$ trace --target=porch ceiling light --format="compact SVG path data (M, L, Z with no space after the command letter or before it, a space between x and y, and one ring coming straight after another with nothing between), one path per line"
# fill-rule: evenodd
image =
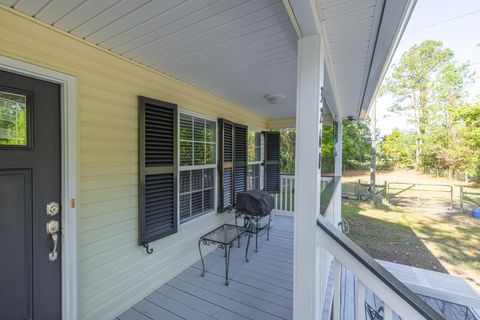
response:
M285 95L278 93L274 93L276 94L268 94L263 97L271 104L274 105L281 103L285 98Z

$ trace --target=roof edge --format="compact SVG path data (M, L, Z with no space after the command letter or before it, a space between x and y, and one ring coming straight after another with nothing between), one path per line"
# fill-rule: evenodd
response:
M385 6L383 11L371 63L369 70L369 75L364 88L362 101L359 107L358 117L363 120L368 113L373 103L382 82L390 65L403 34L415 7L417 0L406 0L402 1L396 0L385 0Z

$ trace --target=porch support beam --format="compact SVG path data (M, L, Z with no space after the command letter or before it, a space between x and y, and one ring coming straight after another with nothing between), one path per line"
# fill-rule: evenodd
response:
M320 20L318 16L316 4L315 0L283 0L284 5L295 29L299 38L317 34L320 33Z
M336 154L334 166L334 172L335 176L342 177L343 167L343 126L342 119L337 116L335 121L338 121L337 130L337 140L335 144L335 154ZM340 181L335 192L334 197L334 223L335 223L341 220L341 205L342 197L341 199L342 191L342 186Z
M319 233L315 224L320 211L320 175L319 162L320 146L322 128L321 117L323 105L321 92L324 82L324 52L320 35L313 35L299 39L298 45L298 65L296 118L295 201L294 242L294 280L293 303L293 318L297 320L310 320L319 319L322 299L321 289L322 285L320 267L327 268L320 265L320 257L318 241Z

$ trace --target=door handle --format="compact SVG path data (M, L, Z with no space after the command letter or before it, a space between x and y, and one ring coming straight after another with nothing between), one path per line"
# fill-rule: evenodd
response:
M57 233L53 233L51 236L53 242L53 246L52 250L49 254L49 261L53 262L54 261L57 259L57 251L58 235Z
M46 230L47 234L51 235L51 237L53 244L51 252L49 254L49 261L54 262L57 258L57 252L58 236L59 226L59 222L55 220L51 220L47 222L46 226Z

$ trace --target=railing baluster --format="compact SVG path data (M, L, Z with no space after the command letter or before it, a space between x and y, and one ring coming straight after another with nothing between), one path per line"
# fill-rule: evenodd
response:
M358 279L357 278L356 297L356 319L359 320L365 320L365 286L363 282Z
M283 200L284 202L283 207L286 212L287 210L287 205L288 201L287 197L288 193L288 179L287 177L284 181L285 185Z
M391 308L386 304L384 304L384 318L382 319L387 320L392 320L393 318L393 312Z
M293 181L295 181L291 178L288 180L290 180L289 197L289 211L292 212L293 210Z
M288 178L286 179L285 180L285 185L286 183L285 190L285 208L286 212L288 209L288 205L289 205L288 201L289 201L288 197L289 193L288 193L290 182Z
M333 294L333 320L340 320L341 310L341 263L336 259L334 259L334 273Z
M284 210L283 204L283 200L284 186L285 177L283 177L281 178L280 193L280 210Z

